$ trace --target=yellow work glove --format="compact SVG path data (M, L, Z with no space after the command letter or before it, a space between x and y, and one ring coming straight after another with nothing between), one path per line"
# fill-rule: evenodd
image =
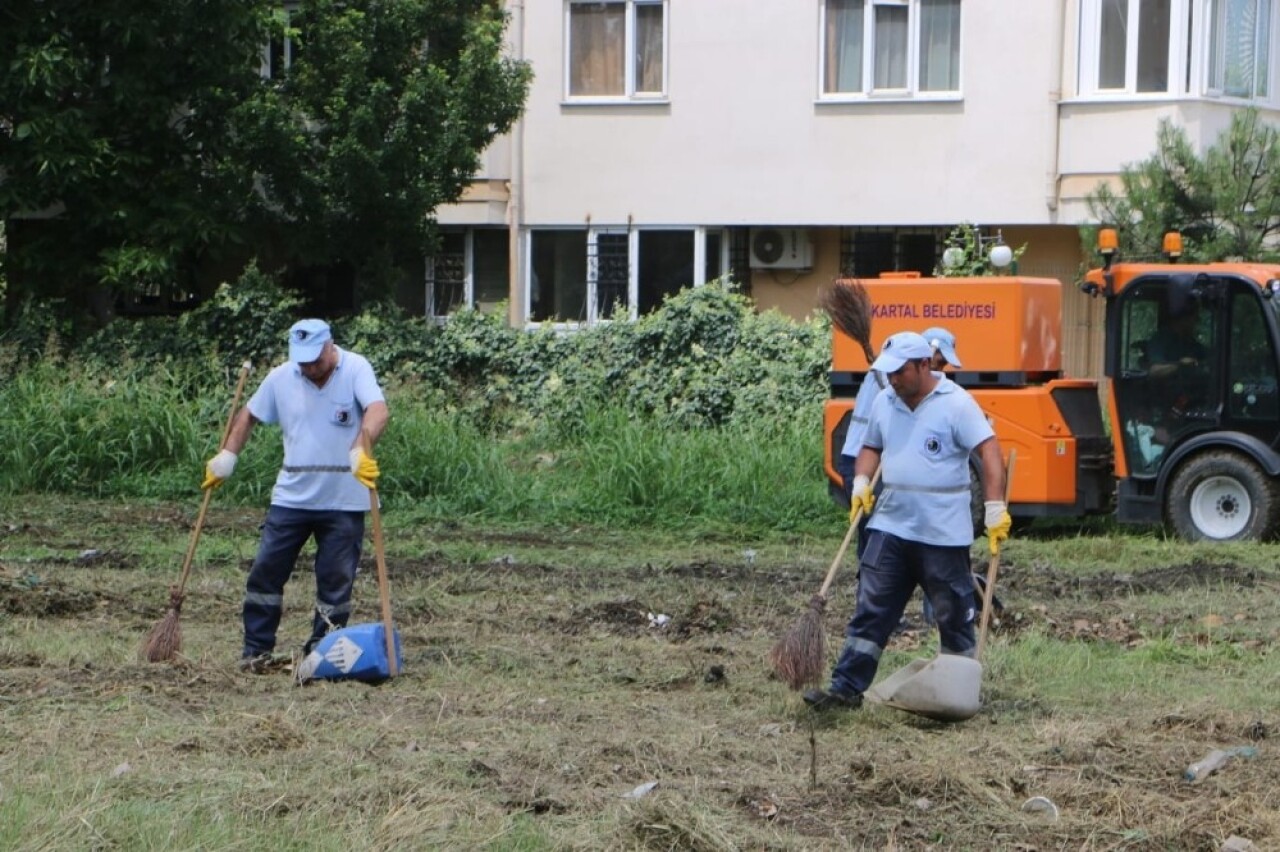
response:
M237 454L223 449L206 463L205 472L205 477L201 485L202 490L207 490L219 487L233 472L238 458Z
M852 488L850 511L850 524L852 524L860 518L870 514L875 501L870 484L869 478L863 475L855 476Z
M1004 501L985 501L985 523L991 555L998 555L1001 543L1009 537L1012 521Z
M351 470L356 479L363 485L372 490L376 489L376 482L381 473L377 461L367 454L362 447L354 447L349 454Z

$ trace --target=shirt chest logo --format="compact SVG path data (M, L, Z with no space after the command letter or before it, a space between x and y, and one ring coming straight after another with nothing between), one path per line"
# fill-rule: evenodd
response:
M337 406L333 409L332 418L333 423L339 426L350 426L354 421L354 414L351 408L346 406Z
M935 456L939 455L942 449L941 441L935 436L928 436L924 442L924 451L927 456Z

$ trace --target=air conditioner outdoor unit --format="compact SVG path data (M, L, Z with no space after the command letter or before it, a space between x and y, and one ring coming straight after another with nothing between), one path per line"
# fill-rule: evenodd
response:
M750 241L750 267L760 269L811 269L813 265L812 260L812 244L807 230L798 228L757 228L752 230Z

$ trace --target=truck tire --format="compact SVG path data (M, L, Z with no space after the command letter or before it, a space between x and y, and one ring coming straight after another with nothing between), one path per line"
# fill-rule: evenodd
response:
M1165 496L1165 520L1181 538L1191 541L1209 540L1224 541L1258 541L1274 537L1280 517L1280 489L1256 463L1241 454L1219 450L1196 455L1181 465L1173 476Z

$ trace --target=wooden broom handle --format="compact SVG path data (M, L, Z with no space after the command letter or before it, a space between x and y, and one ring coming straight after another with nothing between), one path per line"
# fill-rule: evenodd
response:
M372 521L372 532L377 570L382 623L384 630L384 638L390 677L398 676L398 663L396 658L389 588L388 572L386 566L383 532L378 494L376 488L370 488L370 510ZM363 450L372 457L368 441L363 441Z
M839 567L862 519L863 512L861 505L852 518L849 527L828 571L818 595L821 598L825 598L833 581ZM880 480L882 468L878 467L870 480L869 487L873 493Z
M994 587L999 567L999 553L991 554L989 561L985 587L983 591L983 608L980 623L980 627L975 654L975 659L980 660L983 652L994 599ZM1007 510L1012 478L1016 456L1016 448L1011 447L1006 467L1005 502Z
M196 548L210 503L214 487L205 489L200 508L184 559L178 589L179 596L183 593L188 579ZM218 445L219 452L223 447L229 436L248 376L252 368L252 363L246 360L242 365L228 415Z

